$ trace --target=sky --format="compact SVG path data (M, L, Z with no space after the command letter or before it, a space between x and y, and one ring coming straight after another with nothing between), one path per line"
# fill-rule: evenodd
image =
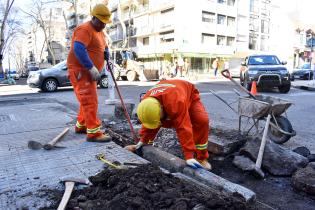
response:
M297 21L298 22L305 27L309 27L315 29L315 11L314 13L315 7L315 0L271 0L272 2L276 3L281 6L280 7L281 11L287 14L289 19L293 21Z

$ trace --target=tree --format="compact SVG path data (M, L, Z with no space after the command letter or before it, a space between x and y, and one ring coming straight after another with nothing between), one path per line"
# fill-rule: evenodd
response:
M50 56L51 56L52 65L56 65L55 53L52 47L52 32L53 34L52 25L52 9L49 10L49 16L47 17L46 18L44 12L47 11L45 7L46 3L47 2L41 1L34 1L34 5L33 9L29 12L24 11L22 12L26 13L34 22L36 24L41 28L44 35L44 44L45 44Z
M13 39L14 34L15 36L16 30L16 24L14 20L10 18L10 12L12 8L13 4L15 0L6 0L6 1L5 5L3 1L1 1L0 5L0 9L2 9L3 13L0 13L1 24L0 29L0 74L3 73L3 60L5 52L5 51L7 47Z

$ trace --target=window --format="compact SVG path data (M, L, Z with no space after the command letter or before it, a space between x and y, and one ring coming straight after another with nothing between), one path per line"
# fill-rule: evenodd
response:
M225 23L226 16L222 15L220 15L218 14L217 24L219 24L224 25Z
M257 13L259 11L258 8L259 4L258 0L250 0L250 12Z
M268 51L268 43L267 42L269 38L268 36L261 36L261 48L260 46L261 49L259 50L264 51Z
M254 50L258 49L257 48L257 36L252 34L250 34L249 37L249 49Z
M217 2L220 4L226 4L226 0L218 0Z
M145 46L149 45L149 37L145 37L144 39L143 37L143 45Z
M233 17L227 17L227 25L230 26L234 26L235 24L235 18Z
M218 34L217 39L217 45L225 45L226 41L226 37L224 36L219 36Z
M174 40L174 30L170 30L172 31L161 32L160 35L160 42L162 43L169 42L173 42Z
M204 11L202 11L202 21L204 22L215 23L215 13L208 12Z
M235 0L227 0L227 5L232 6L234 6L235 2Z
M210 34L202 33L202 43L204 44L215 45L215 36L214 34Z
M235 38L233 37L227 37L227 46L233 46L234 44Z
M269 33L269 21L265 20L261 20L261 33Z

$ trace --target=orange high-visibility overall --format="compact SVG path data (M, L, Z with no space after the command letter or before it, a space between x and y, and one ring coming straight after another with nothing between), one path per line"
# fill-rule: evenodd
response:
M192 83L181 80L164 80L154 86L144 95L143 99L147 97L153 97L159 100L163 109L166 114L166 119L161 120L161 127L171 128L172 127L176 129L177 135L181 145L185 159L196 158L200 160L208 159L208 149L207 151L209 130L209 120L208 115L203 105L200 100L199 92ZM139 132L142 142L147 143L151 143L154 139L160 127L156 129L148 129L142 126L141 130Z
M76 128L86 128L88 138L99 137L102 133L100 129L101 127L101 122L97 116L98 108L97 86L97 82L92 80L87 68L86 70L79 62L75 55L74 50L74 42L76 41L80 42L85 45L89 56L92 61L94 65L100 72L103 68L104 64L104 51L106 46L105 40L105 36L103 32L97 32L92 26L91 22L86 22L75 29L73 33L72 40L71 48L68 57L67 61L69 76L71 82L74 88L74 91L78 100L80 104L80 108L77 117Z

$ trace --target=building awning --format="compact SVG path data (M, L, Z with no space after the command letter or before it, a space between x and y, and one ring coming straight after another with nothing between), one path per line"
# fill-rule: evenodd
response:
M208 58L223 57L231 57L234 55L228 54L223 54L207 53L191 53L187 52L181 53L179 51L178 55L179 54L183 57L189 57L204 58Z

